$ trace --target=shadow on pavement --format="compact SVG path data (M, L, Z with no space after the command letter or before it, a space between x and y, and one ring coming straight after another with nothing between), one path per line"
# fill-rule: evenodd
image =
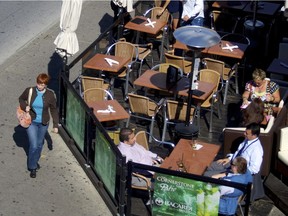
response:
M14 128L14 130L13 139L15 143L17 146L17 147L21 148L25 151L26 155L28 155L29 147L29 142L28 137L26 131L27 130L19 125Z

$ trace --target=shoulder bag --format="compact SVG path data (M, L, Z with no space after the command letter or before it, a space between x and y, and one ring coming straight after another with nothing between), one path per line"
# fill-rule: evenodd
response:
M16 115L19 123L22 127L27 128L30 126L31 122L31 117L29 113L30 112L23 111L19 105L17 108ZM31 87L29 91L28 100L28 106L30 106L31 99L33 88Z

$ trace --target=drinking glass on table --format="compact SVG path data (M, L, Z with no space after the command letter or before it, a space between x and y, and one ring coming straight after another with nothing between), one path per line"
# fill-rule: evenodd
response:
M198 140L194 137L192 137L191 144L192 149L195 150L197 149L197 141L195 140Z

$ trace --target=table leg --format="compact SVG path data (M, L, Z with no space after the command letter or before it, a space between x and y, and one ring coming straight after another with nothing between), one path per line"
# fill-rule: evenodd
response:
M111 94L113 97L114 99L114 87L115 77L111 77L110 82L110 88Z
M126 74L125 87L124 97L125 101L127 97L128 99L128 94L129 80L129 75L131 71L131 68L129 68L131 67L127 68Z
M140 33L141 32L137 31L136 36L136 38L135 43L138 44L139 43Z

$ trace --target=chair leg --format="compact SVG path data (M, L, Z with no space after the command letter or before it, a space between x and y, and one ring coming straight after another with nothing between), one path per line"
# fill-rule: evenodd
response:
M114 99L114 87L115 77L112 77L109 84L111 92L111 94L113 97Z
M154 125L155 117L152 117L151 122L150 131L149 142L152 142L152 140Z
M136 78L140 77L141 73L142 75L142 71L143 59L140 61L140 64L138 72L138 77Z
M238 79L238 73L236 70L235 75L235 88L236 94L239 94L239 90Z
M127 69L126 75L125 86L124 95L124 99L126 99L128 95L129 82L129 78L131 70L131 68Z
M164 122L164 124L162 133L162 137L161 141L164 141L165 139L166 132L167 128L167 120L165 117Z
M130 116L127 120L126 124L126 128L129 126L130 122Z
M210 119L209 128L209 132L212 132L213 116L213 114L214 110L213 112L214 108L212 104L211 103L210 112Z
M221 103L217 102L217 110L218 118L221 119L222 119L222 116L220 108L220 104Z
M151 69L153 65L151 66L149 65L146 59L144 59L143 64L145 63L148 67L150 69ZM152 55L151 58L153 58ZM151 61L152 61L152 60L151 59Z
M238 203L239 208L242 216L244 216L244 213L242 208L241 203Z
M225 83L225 88L223 100L223 105L227 104L226 103L228 91L229 85L229 81L228 79Z

